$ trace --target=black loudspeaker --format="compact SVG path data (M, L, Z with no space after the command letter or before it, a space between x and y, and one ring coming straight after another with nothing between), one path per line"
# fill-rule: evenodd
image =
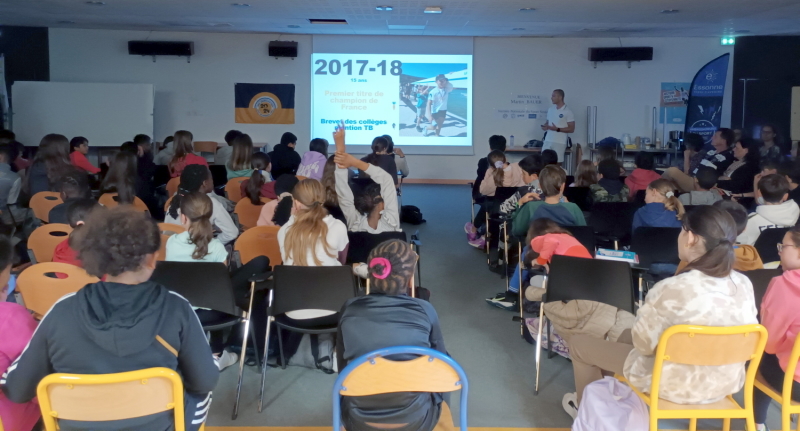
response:
M193 55L193 42L154 41L128 41L128 50L130 55L155 56L183 56L188 57Z
M268 47L268 53L270 57L288 57L293 58L297 57L298 43L293 41L270 41Z
M612 48L589 48L589 61L596 62L619 61L631 62L636 61L650 61L653 57L653 47L614 47Z

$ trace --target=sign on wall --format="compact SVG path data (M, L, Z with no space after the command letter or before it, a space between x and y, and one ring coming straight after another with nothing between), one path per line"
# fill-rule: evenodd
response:
M660 97L660 124L684 124L685 121L689 96L690 83L664 82L661 84Z
M295 124L294 106L295 84L267 84L235 83L235 123L264 124Z

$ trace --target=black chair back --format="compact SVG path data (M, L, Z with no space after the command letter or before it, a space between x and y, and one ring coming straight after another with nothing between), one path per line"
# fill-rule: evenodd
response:
M564 226L564 228L570 232L589 252L595 258L596 246L596 241L593 227L585 226Z
M156 187L167 184L171 178L168 166L166 165L157 165L154 172L153 182L153 186Z
M678 253L678 249L677 240L682 228L646 227L640 227L633 233L630 251L636 252L639 257L639 266L648 268L655 263L661 263L678 264L680 260Z
M227 175L227 171L224 165L209 165L209 169L211 173L214 186L215 187L225 186L228 181Z
M633 204L638 208L643 206L647 203L645 201L646 193L646 189L644 190L638 190L635 195L632 201Z
M227 268L223 263L211 262L172 262L162 261L157 263L156 268L152 275L150 280L161 284L170 290L182 296L189 301L192 306L214 310L237 316L241 315L241 311L237 308L230 276Z
M279 315L291 311L310 309L340 311L345 302L356 295L356 286L351 266L310 267L278 265L274 267L273 280L274 295L271 315Z
M566 187L564 190L564 196L568 201L577 205L582 211L587 212L591 210L592 202L591 192L589 187Z
M556 255L551 260L547 283L547 292L545 296L545 302L576 300L588 300L608 304L633 313L634 307L634 286L631 267L625 262L580 258Z
M490 215L495 214L499 212L500 205L506 200L512 196L518 191L518 187L497 187L495 193L494 197L487 197L486 202L486 208Z
M567 174L565 183L567 187L568 189L570 185L575 182L575 177L572 175L568 175Z
M777 269L760 269L741 272L749 278L753 286L756 306L760 313L762 300L771 281L775 277L782 275L783 270L775 268Z
M634 206L626 202L599 202L592 205L589 221L589 225L593 227L597 235L613 238L618 240L622 240L630 236L635 210Z
M406 242L407 237L404 231L398 232L383 232L378 234L374 234L366 232L348 232L349 244L347 259L346 263L350 264L359 262L366 263L371 250L381 243L393 239L397 239Z
M782 243L783 238L790 228L769 228L771 229L766 229L761 232L754 245L764 263L780 261L780 258L777 249L777 244Z

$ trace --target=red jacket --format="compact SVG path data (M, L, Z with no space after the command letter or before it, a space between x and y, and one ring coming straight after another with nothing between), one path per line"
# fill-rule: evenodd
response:
M172 178L179 177L186 166L195 164L199 165L203 165L208 167L208 163L206 159L200 156L191 153L186 155L183 159L176 162L171 166L170 171L170 175Z
M584 258L593 258L589 252L579 241L569 234L553 233L535 237L531 241L531 249L540 254L535 263L541 265L549 264L553 255L559 255Z
M800 332L800 314L796 312L800 303L800 270L784 271L782 275L772 279L761 303L761 322L768 332L768 339L765 349L766 353L775 354L778 358L782 370L787 370L788 362L796 338ZM800 366L795 371L794 381L800 383Z
M70 153L70 159L72 164L77 167L86 171L91 174L96 174L102 171L101 169L94 166L90 163L86 156L78 151L74 151Z
M625 185L627 185L629 189L629 200L633 200L637 192L641 190L646 190L650 183L662 177L656 171L637 168L625 179Z

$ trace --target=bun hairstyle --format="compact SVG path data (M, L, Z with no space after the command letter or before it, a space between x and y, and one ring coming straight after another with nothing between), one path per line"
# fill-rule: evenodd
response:
M325 189L325 204L329 206L338 206L338 196L335 187L336 183L335 178L335 173L336 165L334 161L334 156L329 156L323 170L321 181L322 184Z
M280 200L277 205L272 220L277 226L282 226L288 221L291 216L293 201L292 192L294 188L299 182L296 176L289 174L282 174L275 182L275 193Z
M297 209L294 216L295 220L293 225L287 230L284 245L286 256L291 257L295 266L311 266L307 259L307 253L311 253L313 257L315 266L322 266L322 262L316 254L318 244L322 242L325 253L331 257L336 257L336 253L331 251L327 241L328 227L323 218L329 214L324 205L324 189L319 181L312 179L306 179L297 183L292 193L293 198L303 204L305 208Z
M192 192L183 197L180 204L181 214L187 217L190 223L189 231L190 243L195 244L195 249L192 255L192 259L199 260L205 257L208 253L208 245L213 238L213 227L210 220L213 210L213 206L210 198L205 194L198 192Z
M729 213L715 206L702 205L697 207L685 215L682 221L682 228L702 238L706 252L701 257L690 263L683 269L681 273L693 270L698 270L709 276L719 278L728 276L732 270L735 259L734 246L737 235L736 223Z
M359 213L365 215L369 215L379 203L383 202L379 185L373 181L372 181L362 189L356 196L354 200L354 206Z
M496 187L502 187L504 179L504 172L503 168L505 167L506 159L505 155L502 151L496 150L492 150L487 157L491 170L493 170L492 174Z
M414 276L414 272L417 260L417 256L408 243L397 239L393 239L380 243L370 252L367 263L371 288L372 292L378 292L390 295L398 295L405 294Z
M319 138L315 138L310 141L309 148L310 151L318 152L327 158L328 156L327 149L328 151L329 142L325 139Z
M264 204L261 200L261 188L266 182L265 171L271 163L271 159L266 153L258 152L252 155L252 165L253 171L246 187L246 195L253 205L259 206Z
M232 143L232 154L227 166L230 170L237 171L251 168L251 161L253 153L253 142L250 136L246 134L241 134L235 138Z
M394 144L393 139L390 135L386 134L381 136L386 139L388 144L387 149L387 153L389 154L393 154Z
M191 193L200 191L204 182L211 177L211 173L207 167L203 165L188 165L183 171L180 177L180 183L177 192L173 197L168 210L168 214L173 218L178 219L178 210L181 206L181 202L184 197Z
M379 136L374 138L371 145L372 153L366 156L363 160L368 163L377 166L378 160L378 153L387 151L389 146L389 142L384 136Z
M682 204L676 195L676 188L673 182L666 179L658 179L649 184L648 189L652 189L665 199L664 204L666 209L672 211L676 211L676 218L681 221L685 213L685 210Z

